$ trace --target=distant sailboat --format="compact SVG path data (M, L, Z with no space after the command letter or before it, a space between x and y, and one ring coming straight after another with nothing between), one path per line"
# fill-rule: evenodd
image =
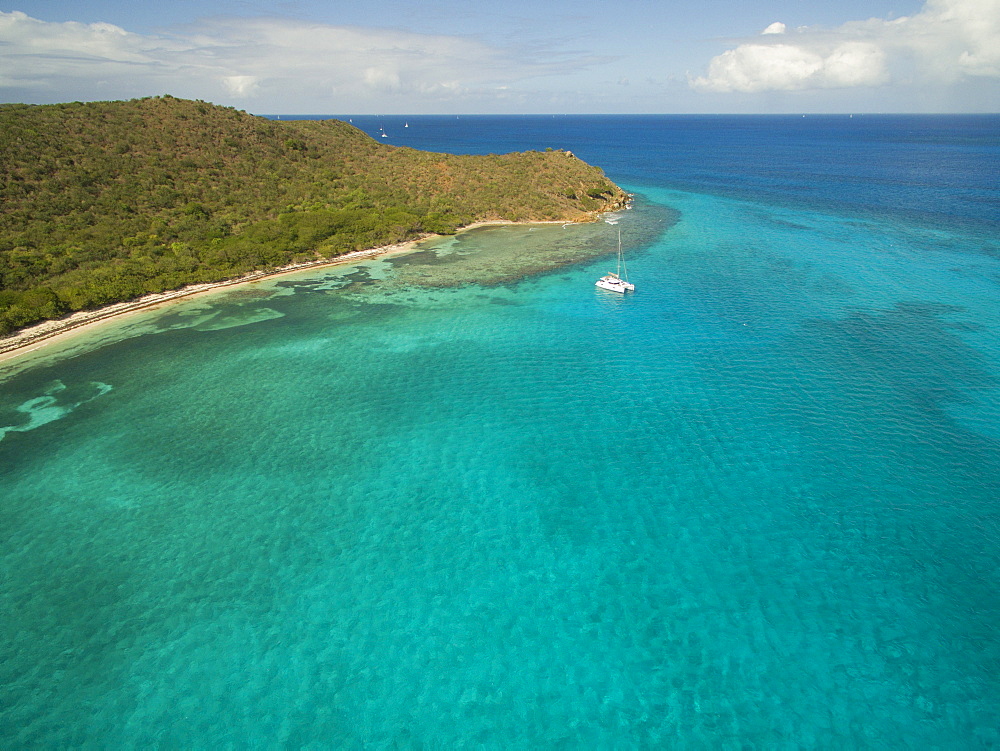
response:
M616 273L609 273L597 281L595 285L603 289L623 294L627 291L635 291L635 285L629 282L627 276L627 269L624 262L621 241L621 233L619 229L618 238L618 267ZM624 279L619 275L624 271L625 275Z

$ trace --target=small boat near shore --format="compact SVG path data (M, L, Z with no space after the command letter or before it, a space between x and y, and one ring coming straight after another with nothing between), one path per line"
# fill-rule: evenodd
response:
M621 233L619 229L618 238L618 264L616 272L607 274L595 282L595 286L607 290L623 294L627 291L634 291L636 286L628 281L627 272L624 261L621 242ZM623 279L621 273L624 271L625 275Z

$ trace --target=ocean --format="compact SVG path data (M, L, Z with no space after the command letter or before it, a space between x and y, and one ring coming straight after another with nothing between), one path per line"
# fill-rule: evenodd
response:
M353 123L390 144L462 154L567 148L636 195L632 208L593 225L484 228L427 243L416 252L284 276L123 319L0 368L0 741L4 748L988 749L1000 741L1000 116L853 116L796 117L552 116L351 117ZM613 266L619 230L634 294L622 297L593 286Z

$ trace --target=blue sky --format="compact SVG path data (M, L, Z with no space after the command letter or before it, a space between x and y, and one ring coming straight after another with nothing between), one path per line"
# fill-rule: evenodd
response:
M440 0L420 3L299 0L166 0L141 4L133 0L0 0L0 100L39 103L136 97L168 93L233 106L255 113L408 114L439 113L651 113L1000 112L1000 0L758 0L659 1L655 0Z

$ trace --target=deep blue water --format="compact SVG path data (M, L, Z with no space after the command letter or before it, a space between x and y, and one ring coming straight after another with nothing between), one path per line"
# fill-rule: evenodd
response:
M937 116L874 115L798 116L514 116L351 117L352 123L377 138L382 127L389 136L384 142L426 150L456 153L499 153L532 149L567 148L588 162L600 165L618 182L632 186L668 186L746 198L765 196L771 201L842 211L905 214L909 219L951 223L967 221L997 232L1000 214L997 150L1000 145L1000 117L993 115Z
M1000 746L1000 398L1000 117L538 117L352 117L353 123L395 145L466 154L561 147L600 167L637 198L615 225L485 229L429 244L421 253L306 273L190 301L113 324L0 370L0 552L0 739L8 748L835 748L974 749ZM494 284L461 283L488 267L553 247L614 247L620 227L636 293L624 298L593 288L609 261L583 262Z

